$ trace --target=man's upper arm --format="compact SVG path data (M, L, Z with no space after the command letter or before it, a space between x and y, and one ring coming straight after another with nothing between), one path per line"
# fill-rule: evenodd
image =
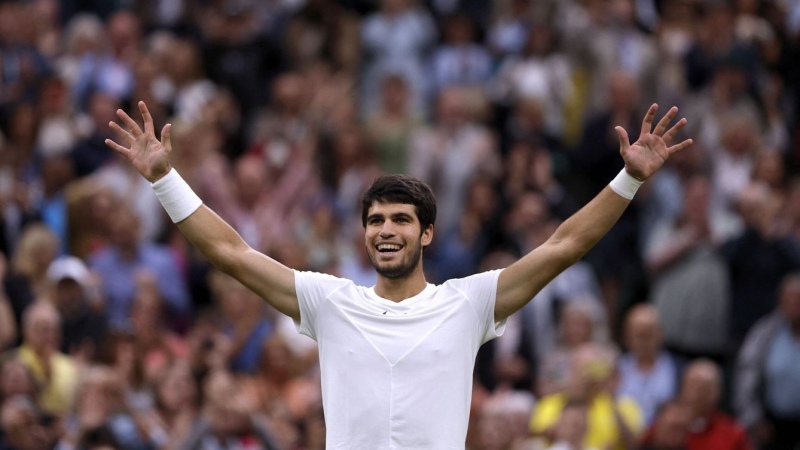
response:
M556 276L576 261L564 255L572 254L566 250L565 243L550 240L544 243L504 270L500 275L498 282L497 296L495 306L495 320L503 320L520 309L527 303L546 285Z
M273 308L297 321L301 318L296 291L294 271L269 257L251 248L249 248L242 252L241 256L232 268L230 275L252 290L268 302Z

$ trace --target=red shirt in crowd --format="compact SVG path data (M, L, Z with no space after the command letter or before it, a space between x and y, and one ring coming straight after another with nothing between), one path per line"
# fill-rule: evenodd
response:
M710 449L719 450L753 450L750 443L745 429L730 417L717 411L712 417L710 422L700 430L690 429L687 440L687 450L706 450Z

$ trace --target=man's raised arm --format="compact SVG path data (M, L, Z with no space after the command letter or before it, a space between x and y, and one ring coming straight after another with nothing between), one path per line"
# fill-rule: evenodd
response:
M262 297L277 310L299 322L300 315L292 270L250 247L235 230L210 209L206 207L170 165L169 156L171 149L169 123L162 129L160 142L155 135L153 119L143 101L137 104L144 120L144 130L122 110L116 111L125 128L114 122L108 124L118 137L121 144L109 139L105 141L106 145L126 157L145 178L152 183L157 195L173 221L177 224L182 233L218 268L236 279Z
M502 320L521 308L558 274L576 262L604 236L617 221L629 204L640 184L662 167L670 155L691 145L693 140L689 139L670 147L671 142L686 123L686 119L682 119L671 128L666 129L677 113L677 107L672 107L653 129L652 125L658 107L654 103L645 115L639 139L631 146L626 131L621 127L615 127L620 143L620 150L625 166L618 176L592 200L580 210L561 224L551 237L544 243L504 270L500 275L495 308L495 320Z

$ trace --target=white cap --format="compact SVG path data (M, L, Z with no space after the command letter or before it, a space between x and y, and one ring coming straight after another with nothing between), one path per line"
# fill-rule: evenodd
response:
M74 280L84 287L90 286L90 273L84 262L79 258L72 256L62 256L53 261L48 268L46 276L49 280L56 283L66 279L70 279Z

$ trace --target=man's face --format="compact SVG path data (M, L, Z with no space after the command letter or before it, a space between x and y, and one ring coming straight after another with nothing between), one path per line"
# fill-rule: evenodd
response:
M365 235L365 243L368 255L373 266L381 276L391 279L398 279L408 277L419 265L422 253L422 248L431 242L433 227L422 231L414 206L409 204L380 203L375 201L370 208L367 217Z

